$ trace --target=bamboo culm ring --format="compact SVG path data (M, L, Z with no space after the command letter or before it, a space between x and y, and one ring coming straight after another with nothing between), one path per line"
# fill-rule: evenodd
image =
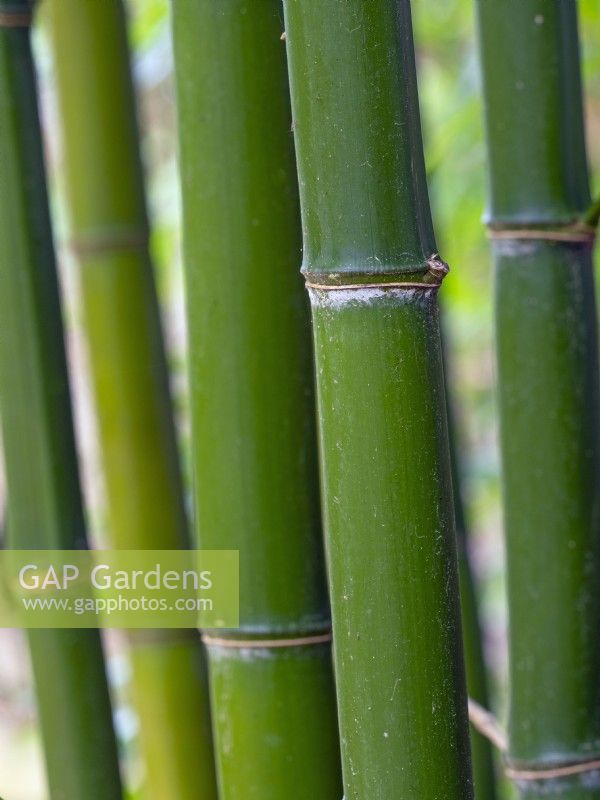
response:
M469 720L475 729L495 746L505 758L504 773L510 779L517 782L521 782L560 779L593 772L600 771L600 759L596 757L588 759L556 766L531 769L521 769L513 766L506 761L507 739L505 734L495 717L486 709L470 698L468 704Z

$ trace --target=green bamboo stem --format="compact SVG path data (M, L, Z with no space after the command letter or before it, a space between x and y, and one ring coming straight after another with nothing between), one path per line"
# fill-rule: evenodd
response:
M0 338L0 382L4 451L9 501L8 529L10 545L22 549L77 549L87 546L71 413L58 287L46 191L34 69L26 20L31 6L26 2L0 3L0 296L2 331ZM44 744L50 793L53 800L118 800L121 796L118 762L99 632L94 630L33 630L29 638Z
M476 582L469 555L468 544L469 533L466 518L464 502L461 490L461 480L457 449L457 436L452 404L448 401L448 422L458 558L458 570L461 606L461 617L468 696L485 708L490 708L487 673L484 654L482 631L480 623ZM493 750L489 740L471 726L470 734L474 789L475 797L479 800L494 800L497 794ZM446 394L448 399L447 359L445 358Z
M99 426L102 461L107 490L110 531L114 547L126 549L176 549L189 544L156 289L148 247L148 229L124 8L121 0L49 0L48 9L63 140L63 153L72 245L78 260L93 389ZM134 677L134 692L141 723L141 741L146 763L148 795L159 800L172 796L180 800L214 800L216 789L207 692L201 646L196 633L164 631L130 637Z
M221 800L337 800L341 793L336 717L329 641L281 646L231 646L250 639L282 641L326 636L330 627L320 532L309 322L301 282L295 268L301 245L299 213L280 4L279 0L213 2L209 0L173 0L173 18L179 114L192 419L197 529L201 546L240 549L240 630L226 632L226 644L209 646L209 664Z
M494 242L497 350L510 627L510 703L508 761L514 769L534 772L600 757L600 636L600 540L598 534L600 474L597 332L590 241L557 240L562 236L577 237L590 202L586 165L578 46L576 0L552 3L535 0L479 0L478 5L490 170L489 224L497 237ZM522 798L533 798L552 793L566 800L600 797L599 771L547 779L517 781Z
M323 497L334 634L337 686L346 800L388 800L392 798L471 798L472 793L460 622L453 507L437 303L437 285L444 269L437 259L424 171L409 1L355 0L325 3L320 0L285 0L287 44L304 232L304 273L312 287L311 292L316 358Z

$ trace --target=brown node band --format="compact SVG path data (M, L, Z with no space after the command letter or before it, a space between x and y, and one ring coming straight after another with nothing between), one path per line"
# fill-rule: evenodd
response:
M532 770L519 769L506 765L504 771L507 777L515 781L535 781L565 778L592 772L600 771L600 758L587 761L583 761L552 768L544 768Z
M213 636L205 633L201 637L203 642L208 646L213 646L234 649L268 649L311 646L323 644L331 642L332 638L331 630L325 633L301 637L270 639L251 639L247 640L231 639Z
M504 771L506 776L515 781L535 781L565 778L597 771L600 771L600 759L594 758L551 767L543 767L532 769L520 769L505 762ZM492 743L505 757L508 748L506 735L496 719L490 712L475 701L469 698L468 703L469 720L475 729Z
M336 291L371 289L378 289L382 290L389 289L438 289L449 270L449 266L437 254L433 253L426 262L428 269L424 276L427 280L421 281L387 281L363 283L338 284L326 283L316 283L307 278L305 288L323 291Z
M368 289L406 289L410 288L423 289L435 289L439 288L439 283L407 282L364 283L354 284L343 284L339 285L329 284L320 284L306 281L306 288L324 291L338 291Z
M493 241L510 240L532 240L556 242L578 243L591 245L595 242L596 236L596 229L588 226L577 225L570 228L552 230L548 229L498 229L488 228L488 238Z
M149 242L149 232L143 228L132 228L130 229L118 229L95 233L84 233L73 238L70 242L70 246L74 253L80 258L88 256L107 254L123 251L140 250L145 249Z

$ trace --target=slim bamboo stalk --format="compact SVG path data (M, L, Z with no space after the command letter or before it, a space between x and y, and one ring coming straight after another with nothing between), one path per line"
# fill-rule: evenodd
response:
M494 240L497 351L510 625L510 705L508 762L524 799L553 793L567 800L600 797L600 771L533 779L540 771L600 757L600 636L600 541L598 521L600 474L597 330L590 234L581 224L590 202L586 164L578 49L576 0L551 3L536 0L478 0L490 176L489 222Z
M121 0L50 0L48 8L63 139L63 153L73 246L79 265L94 394L99 424L101 449L108 496L110 530L114 546L125 549L175 549L189 545L155 283L148 248L148 227L124 9ZM199 637L193 632L163 630L130 637L137 708L140 716L142 749L146 760L148 795L159 800L173 796L180 800L214 800L216 788L205 670Z
M285 0L287 44L304 232L304 273L310 286L316 355L322 482L332 608L345 800L389 800L393 798L471 798L472 792L460 623L454 522L436 290L446 267L437 259L424 171L409 1L405 0L352 0L324 3L319 0Z
M280 0L213 2L208 0L173 0L173 17L179 111L195 488L198 539L203 546L240 549L240 628L208 646L221 800L337 800L341 793L335 704L328 632L330 627L320 533L308 311L295 265L300 251L300 226L281 16Z
M469 696L484 708L489 708L488 680L483 645L483 640L476 583L468 548L469 533L466 518L465 507L461 487L461 479L457 448L457 436L452 404L448 399L448 420L452 477L458 556L458 568L461 608L461 617L467 688ZM475 796L480 800L495 800L497 793L493 749L490 741L471 725L470 732L474 789ZM445 358L446 394L448 398L447 360Z
M0 2L0 251L0 316L3 325L0 340L0 382L4 451L9 499L9 544L19 548L75 549L87 546L72 424L59 295L47 201L35 81L28 26L30 6L26 1ZM118 762L99 633L94 630L33 630L29 637L44 742L50 792L53 800L118 800L121 796Z

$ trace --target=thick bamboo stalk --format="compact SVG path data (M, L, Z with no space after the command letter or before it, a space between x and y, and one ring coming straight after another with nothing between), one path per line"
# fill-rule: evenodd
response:
M597 334L590 234L581 223L590 202L586 166L578 49L576 0L549 3L538 0L478 0L490 172L489 222L494 240L497 350L510 627L510 705L508 761L524 798L540 797L551 792L568 800L600 797L600 772L586 772L584 762L600 757L600 636L600 536L598 515L600 482L599 415ZM532 781L541 771L574 764L584 772L570 775L553 772Z
M287 45L304 229L304 273L310 286L316 354L322 481L335 646L336 671L346 800L378 800L424 798L470 798L472 793L459 608L456 549L436 290L446 268L437 256L425 181L409 2L394 0L352 0L324 3L319 0L285 0Z
M156 290L148 248L148 229L133 88L131 80L125 16L121 0L50 0L48 8L63 139L63 152L72 244L79 266L94 395L99 426L103 467L107 488L110 531L114 547L126 549L175 549L189 545ZM159 800L172 796L180 800L211 800L217 796L203 653L197 633L165 631L130 638L136 700L141 722L141 741L146 763L148 795Z
M301 282L295 268L301 245L300 226L282 26L280 0L247 1L173 0L173 16L179 112L195 489L197 529L201 546L240 549L240 628L208 646L221 800L337 800L341 793L336 717L328 632L330 628L320 533L309 323Z
M0 316L3 325L0 340L0 384L4 451L9 499L8 527L11 546L22 548L74 549L87 546L72 424L59 295L47 201L34 71L29 38L29 3L12 1L0 4L0 260ZM43 735L50 791L53 800L119 800L121 792L117 755L99 633L94 630L34 630L29 637Z

